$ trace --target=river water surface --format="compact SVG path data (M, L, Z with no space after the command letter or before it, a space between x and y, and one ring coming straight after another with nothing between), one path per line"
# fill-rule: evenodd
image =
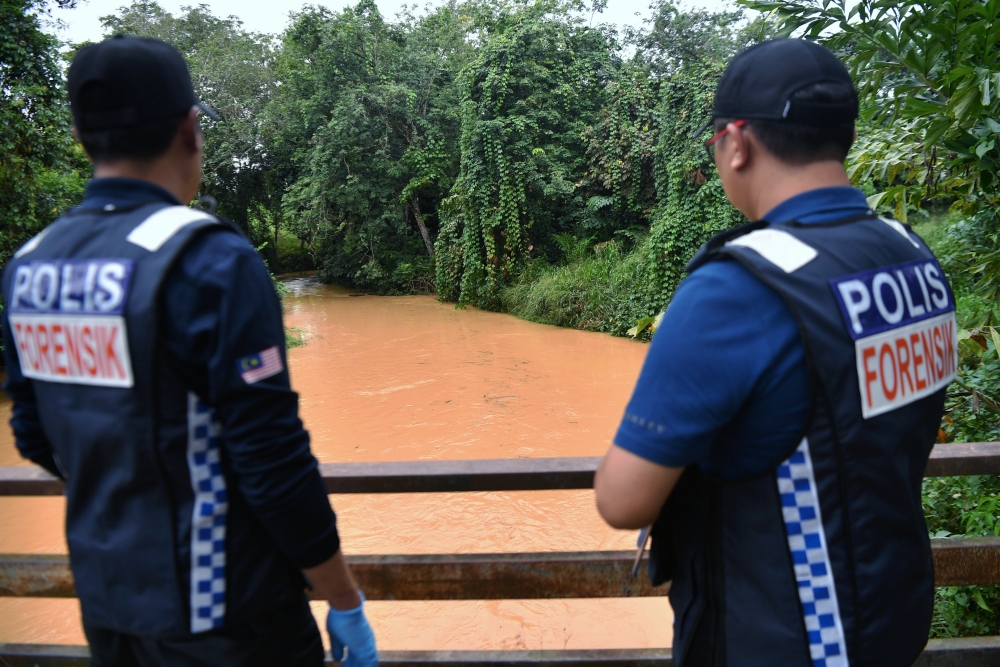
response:
M640 368L647 347L630 340L524 322L511 316L443 305L430 296L391 297L349 296L351 291L301 278L287 282L286 324L304 331L308 344L289 351L292 383L301 396L302 416L312 435L314 452L322 462L472 459L601 455L606 451ZM346 554L376 554L614 550L634 548L635 533L611 530L597 516L591 490L499 493L358 495L331 496ZM667 647L671 640L671 611L666 598L513 601L369 602L368 610L381 650L614 648ZM61 498L0 498L0 553L67 553L62 531L65 504ZM83 644L77 601L0 598L0 642ZM0 465L20 465L8 427L0 427ZM0 413L6 423L10 404L0 402ZM323 604L314 602L314 611L321 616Z

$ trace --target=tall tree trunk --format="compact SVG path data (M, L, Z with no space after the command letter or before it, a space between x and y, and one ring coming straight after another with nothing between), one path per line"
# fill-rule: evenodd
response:
M431 240L430 235L420 211L419 205L416 195L410 198L409 206L416 221L427 250L429 256L434 256L433 244Z

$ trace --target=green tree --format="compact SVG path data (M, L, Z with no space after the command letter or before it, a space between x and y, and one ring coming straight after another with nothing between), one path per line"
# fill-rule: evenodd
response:
M871 198L873 205L892 208L901 220L930 197L956 201L966 215L984 211L992 219L1000 203L996 190L1000 182L1000 122L1000 51L1000 3L995 0L932 0L928 2L885 2L865 0L848 5L841 0L821 4L799 0L740 0L743 4L766 13L766 21L777 35L801 35L822 41L842 57L854 74L861 96L864 131L850 159L851 175L859 182L874 180L882 189Z
M600 110L596 124L586 129L588 165L583 184L595 191L587 200L587 214L580 224L581 234L594 234L603 241L616 231L636 227L647 229L657 201L653 165L659 125L656 112L659 93L659 80L652 75L638 56L617 69L607 87L607 101Z
M657 203L649 246L650 291L647 312L640 314L650 317L665 307L677 286L686 275L686 264L702 244L715 234L746 220L727 200L716 170L702 146L703 138L693 136L711 117L716 85L730 58L752 41L753 36L738 28L742 19L740 11L715 13L702 10L680 11L672 2L659 2L654 7L655 11L649 35L643 41L645 58L662 79L658 110L658 137L655 166Z
M554 233L570 229L582 214L587 200L578 188L586 168L585 127L593 124L602 105L611 57L607 34L586 25L570 11L576 6L545 0L533 2L478 6L478 26L484 41L461 75L462 107L461 172L455 187L462 211L463 269L458 301L492 309L499 308L499 291L513 280L536 245L544 244Z
M716 84L726 64L717 60L686 65L670 77L663 87L660 113L661 123L656 165L658 205L649 245L651 280L650 310L644 314L650 317L667 305L676 287L686 275L686 264L700 246L712 236L745 221L743 217L727 200L714 165L710 162L700 140L694 138L695 131L710 118Z
M0 269L18 247L80 199L88 170L84 154L75 144L70 131L71 120L62 77L58 40L43 31L42 21L46 19L47 3L34 0L1 0L0 5L0 152L0 218L4 219L0 233ZM71 7L73 0L63 0L58 6Z
M364 0L356 6L336 13L310 7L297 16L285 36L279 68L283 82L280 93L269 109L269 142L274 154L283 156L287 185L281 212L317 255L327 278L346 280L364 288L385 292L407 291L420 285L430 286L437 208L453 183L458 167L459 116L455 77L470 47L465 39L468 23L454 3L442 6L419 18L405 13L398 24L386 23L372 0Z
M276 55L272 37L245 31L237 17L215 17L206 5L184 8L177 17L165 11L155 1L139 1L101 19L106 36L120 33L160 39L176 46L186 58L197 94L223 117L220 123L204 122L205 152L202 193L214 196L220 202L219 212L252 233L252 239L258 246L269 238L253 228L252 216L260 209L277 210L284 184L274 181L271 175L272 161L262 136L264 112L277 87L274 63ZM279 217L271 221L274 233L278 233L281 221ZM277 236L270 239L277 245Z

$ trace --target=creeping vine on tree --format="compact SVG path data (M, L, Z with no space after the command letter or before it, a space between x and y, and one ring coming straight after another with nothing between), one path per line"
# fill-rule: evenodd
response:
M499 291L519 273L536 244L543 244L586 205L577 189L586 165L583 131L595 119L603 99L610 54L605 33L585 25L556 2L542 2L518 8L492 26L493 33L462 73L461 171L454 192L461 200L463 212L463 273L458 291L460 302L491 309L499 308Z
M656 183L659 200L655 220L651 230L650 269L653 284L651 297L653 310L660 309L667 304L676 287L686 274L685 265L701 245L714 235L744 221L742 215L728 202L714 167L701 144L705 137L693 138L696 130L710 118L716 84L724 68L723 62L689 63L672 75L663 87L659 112L660 140L656 150Z

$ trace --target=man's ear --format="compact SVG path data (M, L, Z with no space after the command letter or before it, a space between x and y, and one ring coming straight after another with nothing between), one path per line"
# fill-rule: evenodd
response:
M72 134L75 140L83 146L84 151L87 158L92 164L94 161L92 157L87 150L85 146L84 147L80 138L78 130L74 124L71 128Z
M202 150L203 144L203 140L197 117L199 110L195 107L192 108L182 122L178 130L178 137L184 148L190 152L198 152Z
M750 133L746 132L746 128L731 122L726 126L727 132L726 138L731 144L730 149L726 151L730 168L734 171L739 171L747 167L750 161L753 148L753 144Z

